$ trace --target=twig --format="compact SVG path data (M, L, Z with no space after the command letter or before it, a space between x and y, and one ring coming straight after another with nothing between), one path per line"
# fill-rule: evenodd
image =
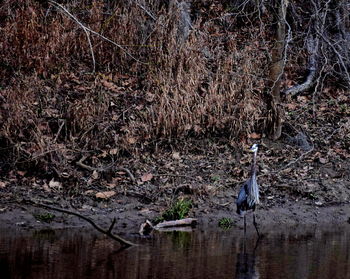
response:
M134 183L136 180L134 176L129 169L123 167L119 167L119 168L114 169L117 171L123 171L127 173L127 174Z
M153 177L160 177L164 176L175 177L182 177L190 179L192 179L194 178L186 175L174 174L163 173L165 174L154 174Z
M111 233L114 226L116 222L116 218L114 217L112 222L107 232L110 233Z
M87 170L92 171L104 172L112 168L113 166L113 164L110 165L106 167L102 167L98 168L92 167L83 163L87 158L87 156L83 156L77 163L76 161L76 165ZM124 171L130 178L134 183L136 180L134 176L129 169L128 169L124 167L115 168L115 171Z
M314 145L312 145L311 149L303 153L297 158L296 159L291 161L281 168L275 171L272 171L273 174L278 173L294 164L301 160L303 157L310 153L314 150Z
M331 47L338 58L338 60L344 70L345 74L347 78L348 83L350 84L350 75L345 64L341 55L337 50L333 44L322 34L317 30L317 32L327 44Z
M150 13L146 8L139 3L137 2L139 1L134 0L133 2L138 6L148 15L155 21L157 21L157 18Z
M58 138L65 123L65 121L62 121L62 122L55 137L54 142L56 142Z
M111 232L115 223L115 217L113 220L108 230L105 230L99 226L91 219L78 213L71 211L59 208L54 207L29 200L24 200L21 202L26 203L35 206L45 208L51 210L57 211L63 213L76 216L88 222L89 223L98 231L117 241L123 245L128 247L130 246L134 246L137 245L133 243L124 239L119 236L115 235Z
M330 135L325 138L327 140L329 140L337 133L342 129L343 129L343 127L347 124L349 124L349 122L344 122L346 123L343 123L340 125L341 126L337 128L333 130L333 131Z
M82 168L86 169L90 171L100 171L100 168L95 168L87 165L82 162L87 159L87 156L83 156L77 163L76 161L76 165Z
M314 149L314 145L312 142L312 148L307 151L303 153L297 158L296 159L291 161L279 169L262 174L260 174L256 177L262 177L267 176L271 174L276 174L284 170L294 164L301 160L304 157L308 154L312 152Z
M70 17L82 28L86 35L87 39L89 45L92 58L93 62L93 73L95 73L96 65L95 57L92 44L90 38L90 34L87 32L91 30L85 26L73 15L63 6L60 4L54 1L49 1L49 3L61 9Z
M94 53L93 48L90 37L90 35L86 29L87 28L83 28L84 31L87 37L88 43L90 48L93 64L93 73L95 73L96 69L96 62Z

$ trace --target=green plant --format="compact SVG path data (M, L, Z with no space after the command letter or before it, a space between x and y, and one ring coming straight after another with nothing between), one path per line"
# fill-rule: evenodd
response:
M45 213L34 214L35 219L37 219L38 221L47 222L45 223L50 223L55 217L55 215L51 213L47 212Z
M230 229L233 225L233 220L229 218L225 217L223 218L221 218L218 223L218 226L223 229Z
M340 106L340 110L342 113L346 113L348 111L348 107L347 104L341 104Z
M213 175L210 177L213 182L219 182L221 178L220 177L219 175Z
M155 222L158 223L164 221L174 220L178 220L186 218L192 206L192 202L190 199L182 198L176 201L173 205L164 212L163 212L161 216L155 219Z

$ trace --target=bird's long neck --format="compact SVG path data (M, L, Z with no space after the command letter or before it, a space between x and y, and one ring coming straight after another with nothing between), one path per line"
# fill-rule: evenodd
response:
M256 164L257 156L257 152L256 150L253 154L253 160L251 170L251 177L255 177L256 175Z

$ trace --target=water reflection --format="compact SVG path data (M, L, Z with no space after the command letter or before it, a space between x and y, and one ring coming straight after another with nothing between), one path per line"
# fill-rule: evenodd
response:
M243 251L237 254L236 269L236 276L235 278L243 279L247 279L260 278L259 273L256 266L256 251L260 242L261 238L256 239L254 248L251 252L247 251L247 242L246 237L244 237L243 242Z
M247 235L246 240L242 231L231 230L224 232L207 231L160 233L146 239L138 238L131 240L140 242L140 246L118 252L118 244L101 236L78 230L62 231L45 231L30 233L24 233L20 231L0 231L0 278L141 278L299 278L350 278L350 227L329 229L293 230L286 233L275 233L273 229L266 231L265 237L258 242L255 234Z

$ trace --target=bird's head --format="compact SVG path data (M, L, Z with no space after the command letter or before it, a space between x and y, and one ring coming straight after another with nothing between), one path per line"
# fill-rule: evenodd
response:
M253 144L251 148L248 150L253 153L254 153L258 151L258 144Z

